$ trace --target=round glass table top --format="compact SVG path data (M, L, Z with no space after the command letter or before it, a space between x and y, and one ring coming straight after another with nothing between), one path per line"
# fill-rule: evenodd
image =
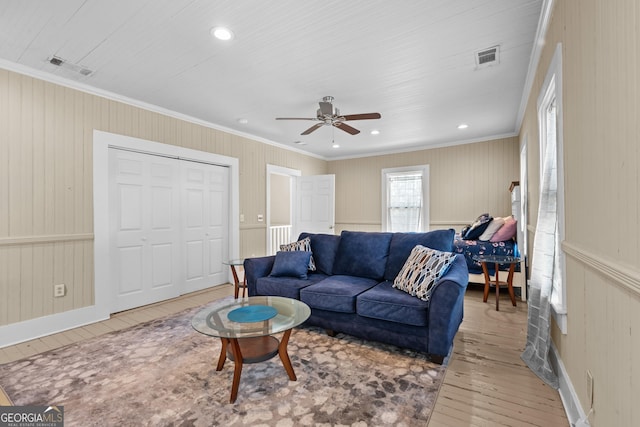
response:
M192 319L192 327L197 331L209 336L225 338L247 338L271 335L291 329L301 324L309 318L311 312L310 308L303 302L288 298L273 296L257 296L244 299L236 299L229 297L218 300L200 310ZM229 313L239 308L247 307L252 305L272 307L277 310L277 315L268 319L255 322L236 322L229 319Z
M233 266L242 266L244 262L244 259L232 259L230 260L221 262L224 263L222 264Z
M513 256L495 255L476 255L472 258L478 262L494 263L503 264L512 264L520 262L521 258Z

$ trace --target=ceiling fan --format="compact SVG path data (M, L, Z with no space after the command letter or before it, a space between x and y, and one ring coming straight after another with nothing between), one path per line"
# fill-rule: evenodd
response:
M346 132L352 135L360 133L360 131L349 125L343 122L357 120L378 119L382 118L380 113L371 113L344 115L341 115L339 109L334 106L333 103L334 98L331 96L325 96L319 104L320 108L317 111L317 116L314 118L276 118L276 120L305 120L318 121L321 123L318 123L301 133L301 135L307 135L323 126L333 126Z

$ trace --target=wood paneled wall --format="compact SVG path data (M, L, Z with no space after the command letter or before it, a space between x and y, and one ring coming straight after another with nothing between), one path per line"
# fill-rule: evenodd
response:
M520 133L521 139L527 138L531 229L535 231L539 186L539 158L536 102L557 43L563 46L564 169L566 234L563 249L567 255L567 334L563 335L556 327L552 328L553 339L584 410L589 411L586 371L591 371L594 378L594 411L589 418L592 426L637 426L640 419L640 407L637 403L640 392L640 203L640 130L638 118L640 113L640 9L637 0L606 2L595 0L557 0Z
M258 214L266 215L266 164L300 169L304 175L326 174L327 162L323 160L147 110L6 70L0 69L0 326L92 305L94 300L93 245L93 176L92 141L94 129L238 158L240 166L240 210L246 221L240 225L240 256L263 255L266 248L266 228L257 219ZM53 285L60 283L67 285L67 296L53 299Z
M337 233L344 229L363 231L380 231L382 212L381 177L382 169L388 168L429 164L430 173L430 229L453 228L459 230L485 211L495 216L511 215L509 186L512 181L519 180L519 148L517 136L484 142L395 154L329 162L329 172L336 175L336 225Z

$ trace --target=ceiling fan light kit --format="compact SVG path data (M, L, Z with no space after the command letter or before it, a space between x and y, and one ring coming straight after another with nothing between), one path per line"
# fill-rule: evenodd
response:
M325 96L319 103L319 109L317 110L315 118L276 118L276 120L303 120L320 121L300 134L307 135L313 132L323 126L332 126L353 135L360 133L359 130L345 123L346 121L376 119L381 119L381 113L369 113L345 115L341 115L339 109L333 105L333 96Z

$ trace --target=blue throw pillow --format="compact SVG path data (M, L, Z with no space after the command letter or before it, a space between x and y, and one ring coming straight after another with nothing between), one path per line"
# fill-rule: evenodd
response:
M278 251L276 254L274 264L270 276L275 277L293 277L301 279L307 279L307 271L312 252L308 251Z

